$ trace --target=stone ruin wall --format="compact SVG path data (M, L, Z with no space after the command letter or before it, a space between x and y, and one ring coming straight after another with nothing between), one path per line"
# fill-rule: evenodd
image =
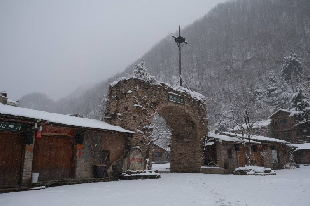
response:
M131 78L120 81L115 85L110 87L108 96L109 100L106 112L106 122L135 132L130 143L132 147L139 146L143 152L146 158L151 158L151 149L146 146L149 143L148 138L152 131L148 127L152 122L154 115L157 113L162 116L170 127L172 132L171 155L171 172L199 172L202 162L202 141L208 131L207 126L208 122L206 116L206 109L204 103L200 100L195 99L187 93L182 93L175 90L164 83L156 84L152 84L136 78ZM173 102L168 99L169 92L178 95L183 95L186 104Z

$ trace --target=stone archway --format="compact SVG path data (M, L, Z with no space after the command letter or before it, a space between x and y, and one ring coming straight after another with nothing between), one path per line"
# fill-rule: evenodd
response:
M204 101L204 97L200 94L190 91L183 87L173 88L170 85L158 82L154 79L144 79L132 77L133 78L125 78L110 85L108 97L109 99L107 106L105 119L109 124L120 126L124 128L135 132L131 140L131 147L139 146L148 158L147 150L148 138L151 132L149 126L152 122L154 115L157 113L165 119L170 128L172 133L171 148L171 154L170 158L171 162L171 172L199 172L202 162L202 143L207 134L207 127L208 121L206 117L206 107Z

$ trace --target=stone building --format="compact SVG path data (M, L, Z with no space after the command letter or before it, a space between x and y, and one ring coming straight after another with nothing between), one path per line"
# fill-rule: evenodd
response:
M117 126L110 125L101 121L39 111L0 104L0 188L8 187L29 186L32 178L32 173L39 173L38 182L50 181L87 179L96 177L93 171L94 165L106 165L105 168L110 175L116 175L122 172L122 162L117 161L129 153L129 142L132 136L133 132L124 129Z

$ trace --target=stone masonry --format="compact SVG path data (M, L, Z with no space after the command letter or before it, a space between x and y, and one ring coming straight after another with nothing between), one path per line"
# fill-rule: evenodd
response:
M203 99L199 98L199 94L191 92L182 87L177 88L173 88L166 84L155 81L149 81L136 78L127 78L111 85L109 89L109 101L107 107L105 119L107 123L121 127L135 132L130 143L132 148L138 146L143 150L145 158L149 158L151 163L151 152L149 136L151 131L149 127L155 114L157 113L162 116L170 127L172 132L171 151L171 172L199 172L202 162L202 140L206 137L208 129L207 128L208 121L206 117L206 108Z

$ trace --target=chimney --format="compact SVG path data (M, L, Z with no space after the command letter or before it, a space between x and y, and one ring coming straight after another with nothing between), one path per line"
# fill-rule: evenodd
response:
M7 104L7 92L4 91L0 91L0 103L5 104Z

